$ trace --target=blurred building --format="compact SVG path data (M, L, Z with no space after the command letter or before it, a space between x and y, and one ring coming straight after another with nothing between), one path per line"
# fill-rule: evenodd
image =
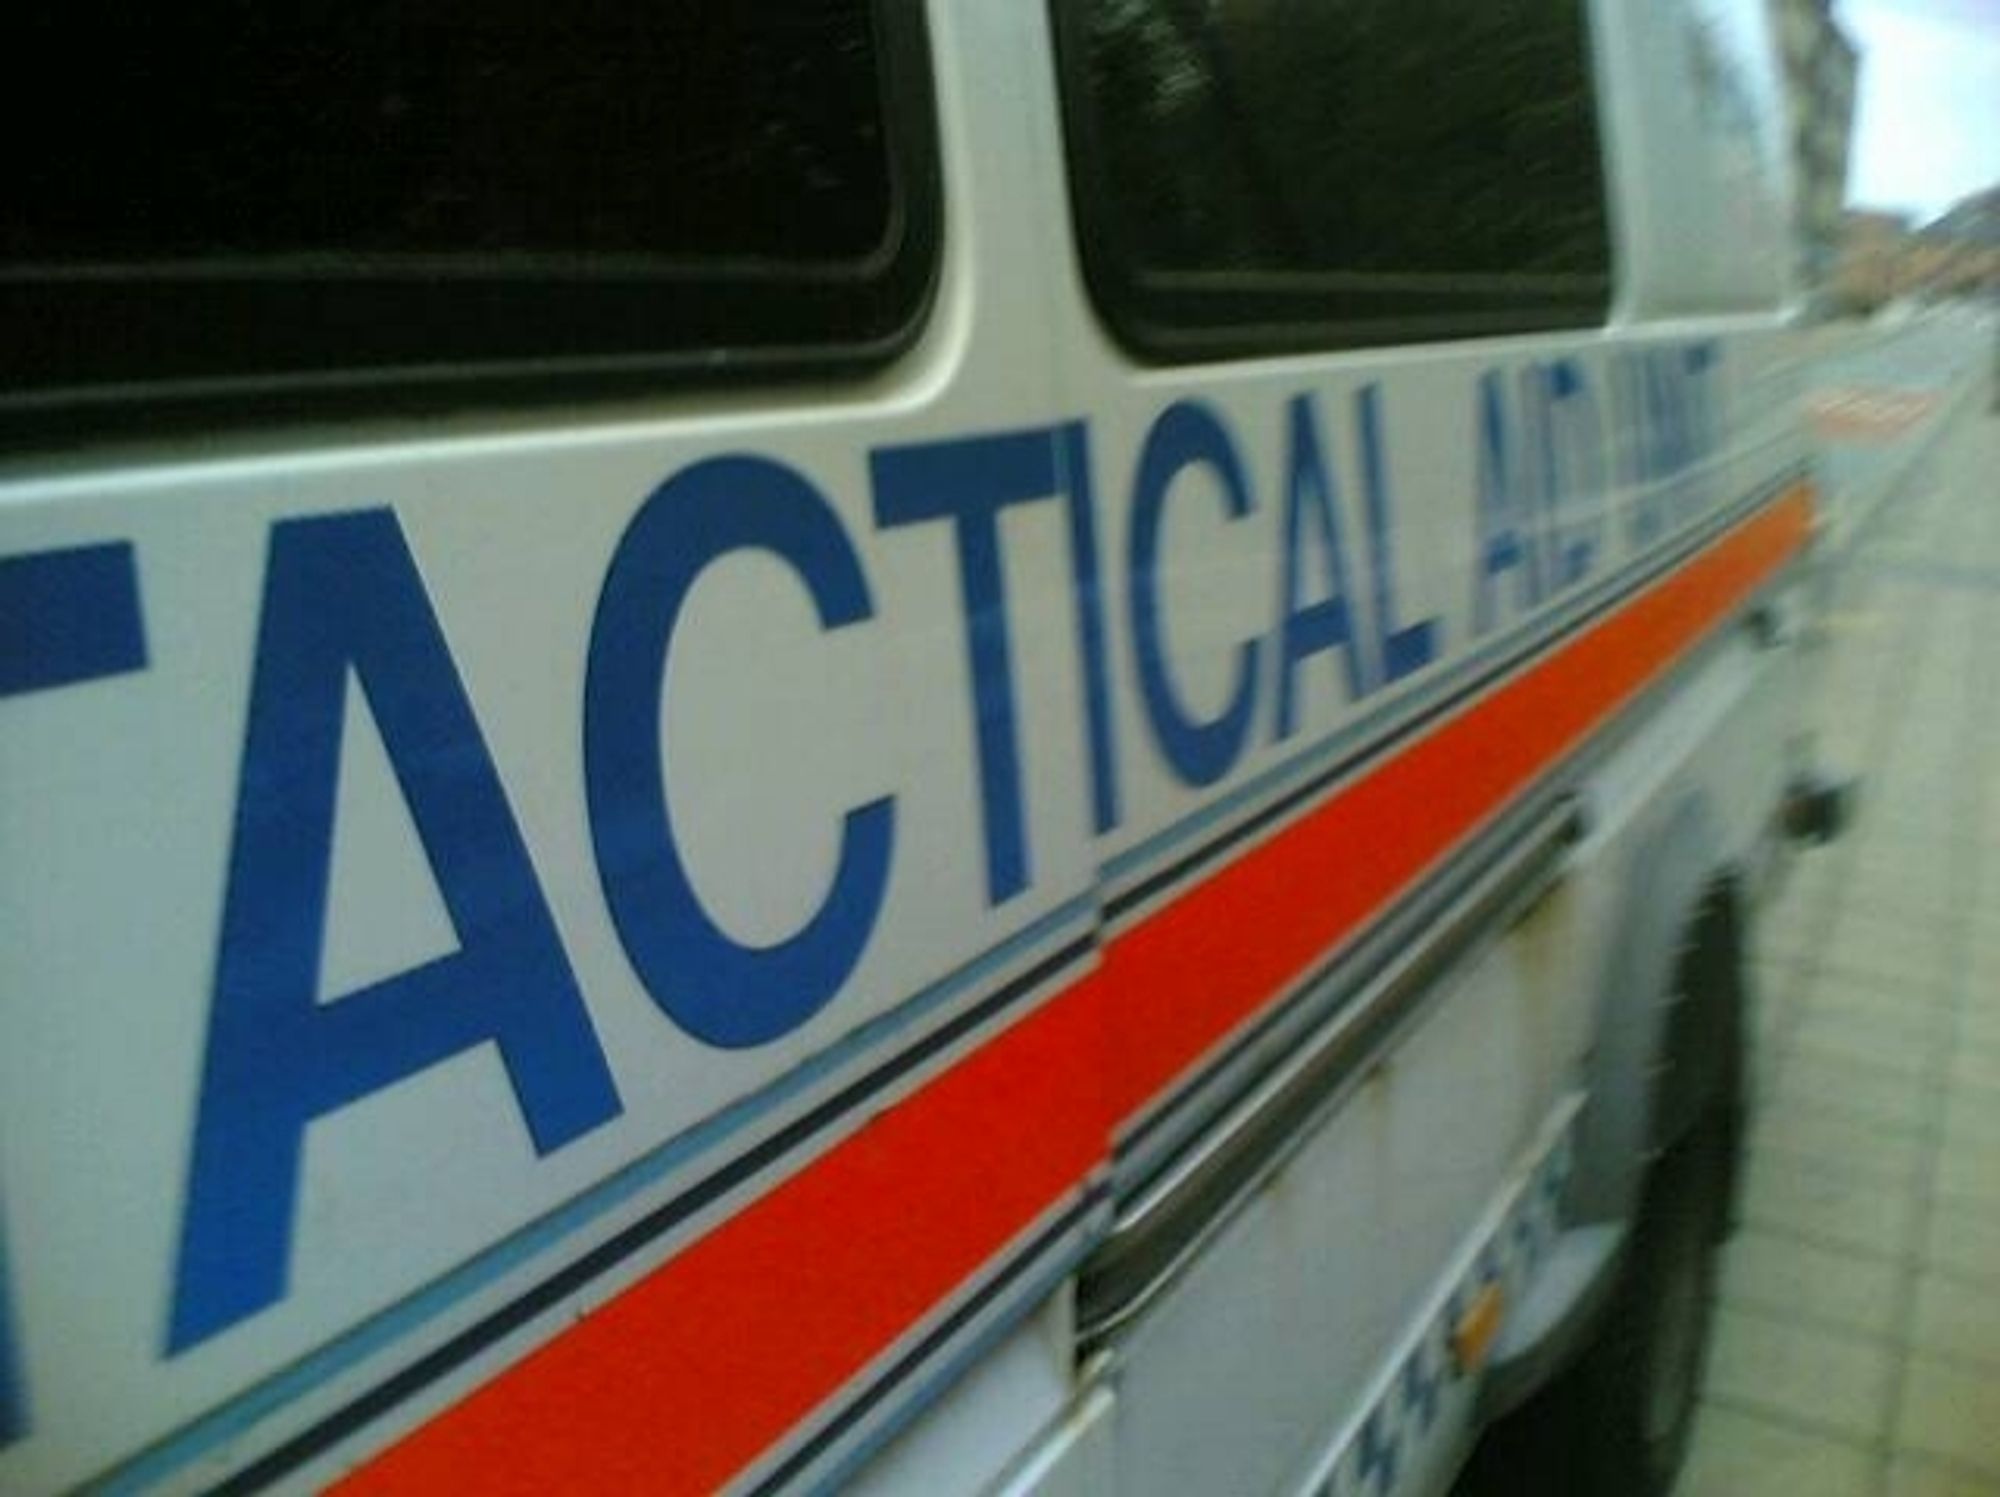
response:
M1929 298L2000 294L2000 184L1963 198L1915 234L1906 293Z
M1908 273L1906 260L1914 242L1908 217L1888 211L1854 210L1843 213L1839 252L1833 286L1839 304L1848 310L1865 311L1881 306L1898 294Z
M1808 289L1830 281L1841 258L1844 236L1843 205L1856 92L1857 51L1831 15L1831 0L1772 0L1785 81L1786 106L1797 188L1795 223L1799 276Z
M2000 183L1960 200L1926 228L1924 233L1987 249L2000 249Z
M1903 215L1876 211L1845 212L1838 263L1831 286L1835 303L1851 311L1870 311L1898 298L1927 299L2000 294L2000 185L1964 198L1940 217L1919 228Z

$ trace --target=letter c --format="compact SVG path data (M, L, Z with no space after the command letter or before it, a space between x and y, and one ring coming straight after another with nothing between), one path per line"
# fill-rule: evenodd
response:
M1170 677L1163 648L1157 581L1162 514L1172 481L1187 467L1208 466L1221 482L1223 504L1230 519L1244 518L1252 508L1250 492L1237 452L1223 421L1206 405L1182 400L1164 410L1148 432L1134 483L1128 557L1133 631L1142 696L1155 737L1173 772L1188 786L1206 786L1228 774L1243 750L1254 712L1258 641L1246 641L1238 648L1235 680L1228 703L1216 717L1205 722L1191 716L1180 701Z
M791 468L755 455L731 455L698 462L665 481L645 502L619 542L600 594L590 642L584 706L584 745L588 811L600 882L622 944L651 997L676 1024L698 1039L725 1049L766 1044L805 1023L833 997L856 965L881 910L895 829L893 800L887 796L845 812L836 873L819 908L797 933L769 947L740 946L718 927L700 903L677 845L666 793L671 765L659 731L669 645L687 595L707 565L736 550L763 549L790 565L804 584L827 632L872 617L872 602L858 556L829 504L811 483Z

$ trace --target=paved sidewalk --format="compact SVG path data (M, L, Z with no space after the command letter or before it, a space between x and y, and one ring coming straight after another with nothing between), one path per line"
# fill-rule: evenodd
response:
M1837 576L1812 698L1825 761L1864 777L1859 819L1842 842L1804 856L1758 932L1754 974L1760 992L1759 1110L1751 1138L1743 1225L1727 1250L1704 1406L1678 1497L2000 1497L2000 423L1981 402L1958 418L1932 458L1856 540Z

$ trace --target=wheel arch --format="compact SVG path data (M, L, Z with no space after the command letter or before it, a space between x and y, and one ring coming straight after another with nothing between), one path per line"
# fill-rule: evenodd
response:
M1742 885L1707 799L1695 792L1674 804L1651 834L1639 838L1628 853L1611 941L1595 985L1594 1035L1585 1078L1587 1101L1581 1116L1565 1216L1571 1223L1632 1223L1652 1161L1689 1134L1711 1104L1721 1100L1729 1135L1732 1182L1745 1105L1748 992L1742 958L1746 920Z

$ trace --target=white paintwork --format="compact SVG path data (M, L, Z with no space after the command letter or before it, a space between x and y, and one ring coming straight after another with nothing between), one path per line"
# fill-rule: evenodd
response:
M1567 356L1602 386L1628 334L1714 341L1725 353L1727 450L1695 480L1719 497L1743 491L1795 450L1774 354L1780 251L1760 163L1681 115L1688 92L1657 68L1665 8L1604 0L1622 240L1620 330L1142 372L1104 337L1075 272L1043 8L936 1L932 21L948 221L939 299L917 347L876 377L818 389L665 397L579 420L570 412L113 453L0 475L0 555L129 538L136 545L151 662L146 672L0 704L0 1195L30 1433L0 1455L0 1488L39 1493L90 1479L378 1314L887 1014L928 983L1119 876L1125 858L1346 729L1382 721L1476 643L1470 612L1479 375ZM395 510L465 685L625 1104L620 1119L540 1158L493 1053L465 1053L309 1128L286 1298L169 1362L161 1354L200 1075L269 527L276 520L385 505ZM1605 816L1545 934L1489 951L1385 1070L1233 1227L1133 1347L1123 1386L1069 1388L1043 1328L1018 1332L873 1474L887 1488L1005 1469L1061 1419L1035 1483L1077 1468L1141 1492L1172 1470L1286 1476L1359 1393L1564 1092L1589 1037L1584 974L1606 940L1619 828L1638 826L1672 780L1703 785L1746 839L1774 778L1776 721L1713 683L1692 683L1596 782ZM865 456L882 445L1088 418L1109 597L1125 597L1126 497L1145 428L1171 400L1197 396L1223 412L1240 443L1257 509L1236 524L1196 497L1169 505L1162 596L1176 683L1191 711L1219 705L1236 644L1272 634L1287 399L1312 396L1345 516L1359 612L1369 609L1352 399L1365 384L1383 392L1401 617L1436 617L1446 648L1436 667L1354 704L1327 657L1307 664L1296 733L1276 741L1269 645L1250 750L1222 782L1198 791L1175 780L1146 734L1125 610L1107 612L1124 823L1092 838L1064 513L1052 502L1011 509L1002 522L1031 865L1028 889L996 909L986 899L962 612L948 526L876 529ZM699 583L671 663L672 806L699 890L719 924L747 943L782 939L818 904L832 867L837 810L893 791L899 838L882 920L839 997L793 1034L757 1049L717 1051L679 1033L641 989L607 916L582 808L581 668L600 581L622 529L656 485L698 458L745 449L780 457L814 479L863 557L877 618L821 638L795 578L755 557L726 560ZM359 694L350 689L321 1001L451 949L452 933ZM546 1247L162 1480L167 1489L202 1486L509 1298L559 1256ZM857 1056L672 1167L561 1241L568 1257L690 1185L855 1074ZM440 1392L360 1440L360 1451L621 1288L738 1204L733 1197L511 1338ZM1732 21L1721 30L1753 60L1761 43ZM1594 501L1617 517L1634 496L1610 491Z

